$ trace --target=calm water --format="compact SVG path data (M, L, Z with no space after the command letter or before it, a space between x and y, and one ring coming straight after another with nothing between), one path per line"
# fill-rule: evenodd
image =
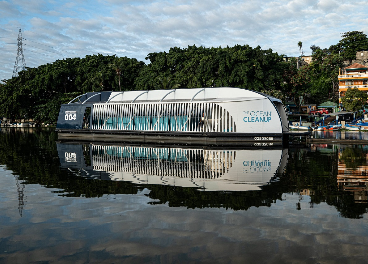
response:
M197 263L361 263L367 260L368 229L367 208L368 146L318 145L302 148L276 149L196 149L173 147L62 143L57 141L57 135L51 131L38 131L1 130L0 138L0 263ZM336 134L332 137L363 137L356 134Z

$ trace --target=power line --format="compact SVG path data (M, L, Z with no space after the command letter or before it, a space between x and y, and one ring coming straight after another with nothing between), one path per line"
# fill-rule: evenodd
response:
M24 39L27 41L29 41L40 45L44 45L43 46L51 48L54 52L57 52L63 55L63 54L67 53L71 54L69 53L73 54L73 52L63 50L59 48L55 49L55 47L53 47L53 46L38 42L28 39ZM32 45L26 44L24 44L30 46ZM51 52L53 51L49 51L47 52ZM33 45L32 47L34 47ZM36 48L38 48L37 46ZM39 49L41 49L40 47Z
M63 53L56 51L57 50L52 51L44 49L43 49L39 47L34 46L25 44L27 47L31 47L34 48L47 52L56 54L61 55L63 55Z
M17 47L18 45L17 51L17 55L14 67L13 73L13 77L17 77L19 72L23 70L25 70L26 65L23 52L23 40L22 36L21 29L19 29Z
M33 53L42 55L46 57L52 58L56 58L58 57L52 54L47 54L33 50L29 49L25 49L25 53L28 54L26 53L31 52Z
M39 44L44 46L49 47L53 49L55 48L49 45L47 45L43 43L38 42L28 39L25 40L30 41L34 43Z

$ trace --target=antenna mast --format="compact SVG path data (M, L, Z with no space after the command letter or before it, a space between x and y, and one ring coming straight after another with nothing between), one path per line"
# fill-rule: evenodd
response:
M23 40L21 30L20 28L19 31L18 36L17 43L18 41L17 46L18 46L17 51L17 55L15 63L12 77L17 77L19 72L23 70L25 70L26 65L23 52L23 46L22 42Z

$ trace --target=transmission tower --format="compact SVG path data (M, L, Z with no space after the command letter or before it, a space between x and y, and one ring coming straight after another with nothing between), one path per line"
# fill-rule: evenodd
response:
M12 77L17 77L19 72L23 70L25 70L26 65L23 52L23 43L22 45L23 40L21 30L20 28L19 30L17 42L17 55L14 67L13 73Z
M22 217L22 215L25 203L24 200L25 197L24 192L25 186L24 182L20 182L19 177L20 176L15 176L17 189L18 193L18 208L20 216Z

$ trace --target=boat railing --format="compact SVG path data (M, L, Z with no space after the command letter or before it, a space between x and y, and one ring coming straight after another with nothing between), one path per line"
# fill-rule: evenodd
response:
M120 92L111 97L106 103L108 103L114 98L119 95L124 93L124 91L122 92Z
M70 104L77 99L87 94L87 93L80 95L71 100L68 104Z
M87 95L89 93L85 93L85 94L80 95L76 97L69 102L67 103L70 104L74 101L82 97L83 96ZM79 100L79 102L81 102L83 104L92 98L96 96L101 94L102 93L98 93L96 94L95 94L87 98L86 100L82 102Z
M95 94L89 97L84 101L81 103L83 104L92 98L98 95L101 95L101 93L96 93L98 94Z

